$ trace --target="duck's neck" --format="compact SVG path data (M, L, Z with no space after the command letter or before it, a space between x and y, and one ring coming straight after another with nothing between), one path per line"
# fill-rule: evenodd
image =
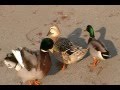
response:
M90 28L89 33L90 37L93 38L95 37L93 28Z
M49 52L42 49L40 49L40 51L46 53L44 52Z

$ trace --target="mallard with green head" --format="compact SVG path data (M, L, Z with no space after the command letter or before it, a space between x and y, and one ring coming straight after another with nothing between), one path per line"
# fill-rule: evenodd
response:
M74 44L69 40L67 38L59 36L61 35L60 28L59 30L58 26L54 25L55 26L50 27L50 29L47 35L47 36L53 40L54 42L53 48L50 50L56 58L56 59L60 61L62 65L62 69L60 70L62 70L66 69L68 65L76 62L81 60L86 54L88 50L89 49L84 49L81 47Z
M54 43L52 39L48 38L44 38L41 42L40 49L39 51L34 51L27 48L26 47L20 48L13 50L12 49L12 53L8 53L6 57L5 58L4 62L7 67L9 68L13 68L17 71L17 75L21 78L23 83L29 85L39 85L41 84L40 80L44 78L48 73L50 70L51 66L52 62L51 64L51 59L49 53L49 51L48 50L52 48Z
M94 68L95 66L96 68L96 66L100 60L105 60L111 57L111 56L109 52L105 46L101 41L95 39L95 36L93 27L90 25L88 25L85 31L88 31L89 33L88 47L89 50L91 55L93 58L93 62L91 66Z

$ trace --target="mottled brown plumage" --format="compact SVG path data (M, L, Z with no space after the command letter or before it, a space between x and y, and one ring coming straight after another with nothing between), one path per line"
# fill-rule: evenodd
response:
M69 40L67 38L61 37L60 36L61 33L58 27L57 26L54 26L50 27L50 29L47 35L47 36L53 40L54 42L54 43L53 47L51 51L56 58L65 65L63 67L66 65L74 63L82 59L86 54L88 50L89 49L84 49L81 47L74 44Z

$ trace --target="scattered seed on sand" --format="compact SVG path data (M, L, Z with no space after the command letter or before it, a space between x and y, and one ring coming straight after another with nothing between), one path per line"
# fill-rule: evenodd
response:
M76 25L81 24L81 22L77 22Z
M109 17L118 16L120 13L118 12L119 13L111 14L107 17Z
M57 14L62 15L63 15L63 14L62 10L61 12L57 12Z
M38 10L39 9L36 10L31 13L36 14L37 14Z
M84 35L82 36L87 37L89 35Z
M57 22L57 18L56 20L53 20L53 22Z
M61 16L61 19L64 20L68 18L68 15L65 15Z
M47 26L49 24L44 24L44 26Z
M42 35L42 33L40 32L35 35L43 36Z

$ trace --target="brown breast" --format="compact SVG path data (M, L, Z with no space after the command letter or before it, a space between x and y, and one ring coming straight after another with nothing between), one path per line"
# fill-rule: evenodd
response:
M41 57L40 64L40 68L43 72L46 76L50 70L52 64L51 59L49 53L50 52L40 52Z

